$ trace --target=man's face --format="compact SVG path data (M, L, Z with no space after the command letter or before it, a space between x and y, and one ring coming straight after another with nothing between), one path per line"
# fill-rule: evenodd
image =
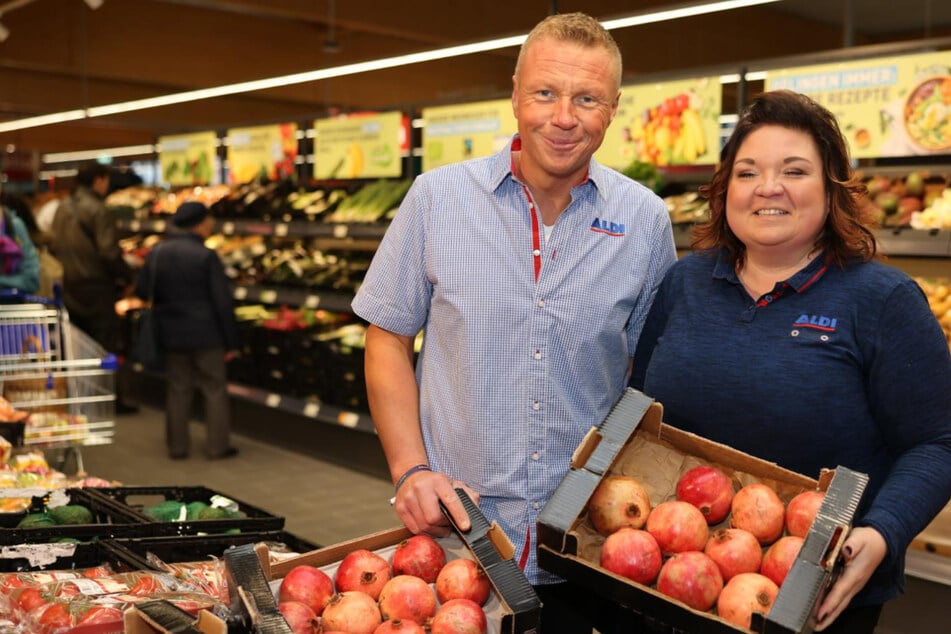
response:
M519 71L513 78L513 107L522 143L520 163L521 174L532 184L541 186L554 180L568 180L572 185L584 179L590 158L602 143L605 132L616 112L620 93L617 83L615 62L609 52L601 48L586 48L579 45L545 38L534 43L524 53Z
M92 190L100 196L105 197L109 189L110 179L108 175L104 175L95 179L94 178Z

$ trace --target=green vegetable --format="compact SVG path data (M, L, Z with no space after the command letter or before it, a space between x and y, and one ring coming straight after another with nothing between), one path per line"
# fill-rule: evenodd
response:
M201 520L222 519L227 519L231 518L231 513L225 509L217 507L208 507L201 510L198 514L197 519Z
M59 525L68 525L89 524L93 524L93 513L87 508L80 505L65 505L51 509L49 514L53 521Z
M191 520L198 519L201 512L210 507L207 503L200 501L194 501L196 502L191 502L186 505L186 520Z
M17 528L35 528L56 526L56 522L52 518L49 513L35 513L26 515L17 525Z
M141 511L146 515L161 522L168 522L181 521L183 516L182 511L185 507L184 503L172 500L167 500L150 507L146 507Z

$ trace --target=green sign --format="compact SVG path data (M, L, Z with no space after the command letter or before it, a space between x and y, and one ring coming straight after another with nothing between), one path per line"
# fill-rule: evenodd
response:
M317 120L315 124L316 133L314 153L314 177L318 179L346 179L399 177L402 173L401 148L404 142L405 133L402 112L395 111L383 113L354 114L340 117Z

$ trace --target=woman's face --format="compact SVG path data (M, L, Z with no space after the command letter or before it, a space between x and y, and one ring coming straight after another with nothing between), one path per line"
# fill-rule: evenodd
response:
M811 250L824 226L827 212L827 199L822 161L817 147L810 134L776 125L765 125L750 133L739 147L732 168L726 199L726 216L728 224L735 235L751 252L766 249L773 255L803 256Z

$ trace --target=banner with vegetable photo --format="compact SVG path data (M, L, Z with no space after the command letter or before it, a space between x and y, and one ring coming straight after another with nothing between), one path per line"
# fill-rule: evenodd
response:
M159 137L159 161L163 183L172 186L183 186L217 184L216 173L216 156L217 138L214 131L200 133Z
M704 77L660 83L622 86L618 112L607 131L603 144L595 156L601 163L619 170L625 170L634 164L646 164L660 167L674 165L703 165L715 163L719 154L718 133L722 100L720 80L716 77Z
M508 143L517 130L511 98L465 104L424 108L422 112L423 125L422 148L422 171L428 171L438 167L468 159L489 156L497 152Z
M277 180L292 177L295 172L295 163L298 153L297 125L293 123L229 129L227 135L228 183L244 183L259 179Z
M766 90L788 89L809 95L836 115L840 126L848 139L853 158L894 157L951 153L951 50L933 53L891 57L769 71L766 80Z
M382 113L361 113L332 118L315 120L316 135L314 145L314 178L321 179L389 178L402 176L402 151L407 142L408 136L403 114L397 111Z

